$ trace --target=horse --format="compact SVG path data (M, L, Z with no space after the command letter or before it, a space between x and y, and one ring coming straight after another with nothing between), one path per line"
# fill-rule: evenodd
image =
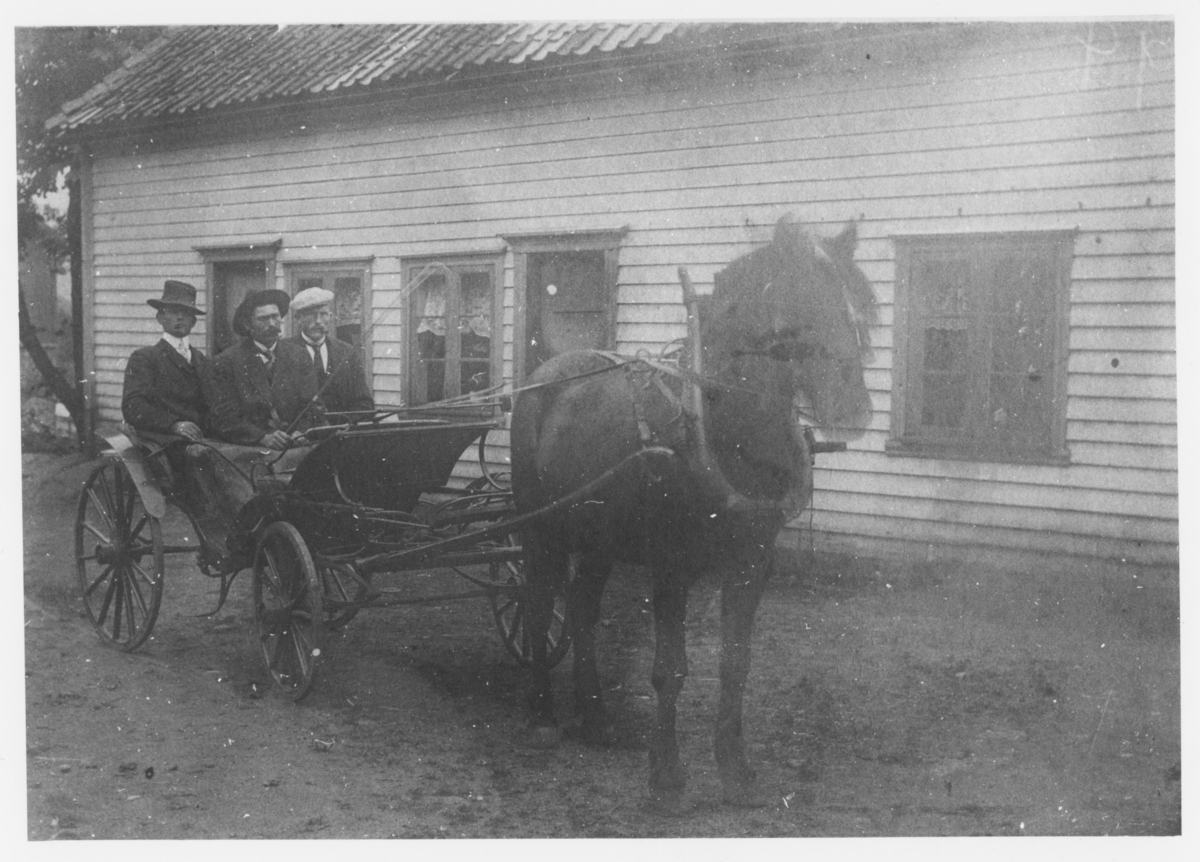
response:
M615 561L648 568L655 626L655 652L651 679L658 701L650 746L650 805L670 814L684 810L686 775L675 736L676 704L688 671L684 627L689 587L703 571L720 572L720 693L713 744L725 803L748 806L764 803L744 751L741 704L749 668L752 623L773 564L775 536L807 506L812 492L813 439L798 423L794 405L802 402L818 425L861 436L872 410L862 371L869 352L868 328L875 319L875 301L869 282L853 261L858 235L853 221L835 238L815 241L784 216L777 224L772 242L737 259L716 275L712 296L689 301L690 353L676 365L595 351L573 351L553 357L529 376L514 402L511 429L513 494L518 514L547 510L521 530L526 570L526 626L532 646L529 733L533 745L555 745L563 736L555 717L546 644L556 594L566 598L565 627L574 649L575 712L569 728L586 743L609 744L614 726L602 700L594 637L603 592ZM682 268L686 302L691 283Z

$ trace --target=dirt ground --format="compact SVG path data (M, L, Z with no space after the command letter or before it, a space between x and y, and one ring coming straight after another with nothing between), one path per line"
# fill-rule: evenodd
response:
M1181 730L1178 574L1047 575L817 557L802 569L793 557L769 589L759 616L745 719L751 758L774 803L751 811L720 805L710 732L715 710L718 599L708 587L694 592L689 615L690 675L680 703L681 746L690 767L691 814L667 819L646 810L647 739L654 700L648 677L654 632L638 570L620 572L607 595L599 640L608 695L618 721L618 744L604 751L568 741L553 751L523 745L525 672L506 656L484 599L366 611L327 644L315 690L300 706L274 692L250 636L250 578L241 575L224 610L210 618L217 586L185 558L169 558L163 607L152 639L132 655L102 647L76 599L70 534L76 495L90 466L78 455L23 455L27 839L446 838L1178 835L1181 831ZM415 589L440 590L457 577L435 573L408 576ZM561 710L570 709L567 660L557 670ZM186 531L174 517L165 526L169 538Z

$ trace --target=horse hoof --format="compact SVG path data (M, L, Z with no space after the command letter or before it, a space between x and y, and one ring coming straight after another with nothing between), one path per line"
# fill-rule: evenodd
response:
M759 808L767 806L770 800L765 792L756 785L729 784L722 787L722 800L724 804L741 808Z
M689 815L694 810L694 804L688 801L682 790L666 790L652 791L646 807L650 812L659 816L670 817L681 817Z
M562 735L558 728L546 726L530 727L526 733L525 742L529 747L539 749L550 749L555 748L560 744Z

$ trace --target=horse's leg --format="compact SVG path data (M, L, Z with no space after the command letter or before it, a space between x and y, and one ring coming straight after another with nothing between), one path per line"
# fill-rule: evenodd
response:
M657 694L656 718L650 749L650 787L652 804L668 812L679 810L683 804L683 792L687 778L686 769L680 760L676 736L676 705L688 671L685 638L685 619L689 582L678 572L664 567L655 570L653 599L656 643L652 682Z
M726 574L722 587L721 636L722 642L719 664L720 692L714 746L722 787L723 800L731 805L758 806L764 802L754 791L755 774L746 761L742 725L744 691L750 663L753 622L773 562L768 558L747 561Z
M568 585L568 615L574 659L575 713L581 739L587 743L605 745L612 743L612 725L604 705L597 666L595 643L595 626L599 621L602 595L612 569L612 561L599 552L592 551L582 554L574 577Z
M523 602L525 617L524 623L531 647L531 678L529 698L530 716L529 743L539 747L549 747L558 744L560 736L554 712L553 697L546 642L552 619L554 587L565 576L566 554L553 543L531 532L523 536L527 580Z

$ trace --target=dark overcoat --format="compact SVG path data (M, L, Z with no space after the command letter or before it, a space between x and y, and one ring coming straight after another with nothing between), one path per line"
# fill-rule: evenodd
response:
M328 413L374 410L374 402L372 394L366 383L361 353L354 345L327 336L328 352L328 372L333 379L328 382L320 395ZM307 344L301 336L295 336L289 340L299 345L312 362Z
M325 407L317 397L317 377L307 351L287 339L277 342L274 363L269 367L260 359L253 340L247 337L227 349L212 361L212 423L215 434L228 442L244 445L255 445L271 430L303 432L324 422Z
M137 349L130 357L125 368L122 402L122 412L124 421L138 430L167 433L175 422L185 421L195 423L205 434L211 431L210 393L209 389L212 362L198 349L192 346L190 364L166 340L159 340L155 345Z

